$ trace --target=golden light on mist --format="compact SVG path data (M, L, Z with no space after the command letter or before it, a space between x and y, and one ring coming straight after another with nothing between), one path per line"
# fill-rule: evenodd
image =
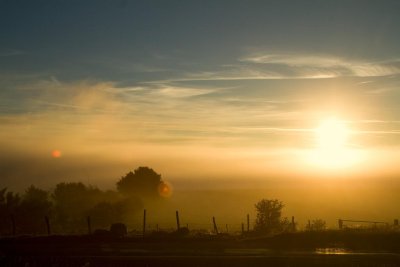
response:
M160 196L166 198L171 196L172 194L172 189L171 185L165 182L162 182L158 187L158 191Z
M314 131L316 140L316 147L312 153L311 158L312 163L319 166L319 167L331 169L337 169L350 167L364 159L361 151L351 148L349 141L352 132L342 120L333 117L323 120L320 124Z
M51 154L52 157L55 158L60 158L62 155L61 151L56 149L57 150L53 150Z

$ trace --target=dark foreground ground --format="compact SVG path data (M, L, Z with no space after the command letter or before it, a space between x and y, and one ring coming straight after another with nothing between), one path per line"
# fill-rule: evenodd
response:
M398 234L332 233L300 233L298 234L289 234L266 238L242 238L209 236L205 237L170 237L126 238L83 236L20 237L0 239L0 266L55 266L59 267L68 266L142 266L146 267L161 266L170 267L189 266L193 267L218 266L283 266L287 267L294 266L380 266L385 267L400 266L400 239Z

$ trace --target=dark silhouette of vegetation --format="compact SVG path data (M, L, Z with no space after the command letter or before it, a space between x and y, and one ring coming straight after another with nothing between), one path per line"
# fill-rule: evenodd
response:
M175 236L181 237L188 236L190 232L188 228L186 227L181 227L174 232L172 234Z
M58 183L52 191L46 191L32 185L21 194L8 191L6 187L0 191L0 236L31 234L35 235L58 234L87 234L85 233L125 236L125 230L115 230L123 224L137 224L141 219L145 201L157 199L161 192L159 191L160 185L167 185L162 180L160 175L150 168L146 167L139 167L134 172L130 172L117 182L117 191L110 190L106 191L78 182ZM296 232L296 224L293 216L291 222L286 218L282 218L282 211L284 204L279 199L263 199L255 204L257 214L254 226L254 231L248 231L244 234L244 223L242 227L243 238L250 235L255 236L275 235L285 233ZM306 224L305 231L310 232L321 232L326 229L326 222L320 219L315 219ZM177 231L170 234L176 237L190 236L197 230L184 227L180 227L179 214L176 210ZM374 230L399 231L398 223L396 219L393 225L384 225L379 229L375 227ZM142 226L144 232L133 229L137 235L145 236L146 218L144 214ZM218 233L216 222L213 217L214 232ZM110 225L118 225L113 231L104 229L110 229ZM161 233L157 223L157 232ZM165 207L157 202L158 207ZM210 231L205 230L206 236Z
M281 218L282 208L285 206L282 202L276 199L263 199L256 203L255 206L257 214L254 230L259 232L266 233L275 233L281 231L288 226L289 223L287 219L282 220Z
M120 237L125 237L127 234L127 228L125 224L121 223L115 223L110 226L110 232L113 236Z
M101 202L97 204L93 207L88 210L87 213L96 227L103 228L107 228L112 223L118 221L124 221L124 215L127 211L127 208L124 202L120 201L115 203L107 202Z
M92 227L108 229L115 222L128 222L136 214L143 210L143 198L158 196L158 188L164 184L159 174L147 167L139 167L134 173L130 172L117 183L118 191L104 191L92 186L87 186L80 182L60 183L50 192L31 185L22 195L9 191L5 188L0 190L0 235L40 234L46 234L51 227L53 233L88 233L87 222L89 216Z
M21 228L20 231L25 233L40 234L44 233L45 228L43 223L45 216L51 216L53 212L53 205L50 200L49 193L32 185L25 192L21 201L19 209L17 213L19 215L17 219L19 227Z
M15 222L15 214L18 213L20 201L20 198L18 194L15 194L11 192L7 192L7 188L3 188L5 189L0 190L0 214L1 212L0 221L0 226L2 230L2 232L8 234L12 234L13 231L11 230L12 226L12 221L14 220Z
M160 174L156 173L153 169L146 167L140 167L133 171L128 173L120 179L117 183L117 190L122 193L129 196L154 197L159 197L159 189L163 182Z
M309 231L321 231L326 230L326 222L324 220L320 219L314 219L316 220L309 221L309 222L306 227L306 230Z
M87 209L87 214L90 216L92 221L97 227L106 228L110 226L113 223L121 221L129 221L129 217L128 215L137 213L143 209L143 203L139 198L133 197L128 198L113 202L106 201L100 202L88 210Z
M84 221L87 215L93 215L95 222L96 222L97 217L104 218L110 218L115 217L117 220L125 210L122 204L115 204L119 201L122 201L122 197L116 192L108 191L105 192L91 186L87 186L81 183L61 183L56 186L52 195L54 206L54 219L57 224L63 231L74 232L74 231L81 232L85 227ZM101 217L98 213L102 213ZM111 223L108 220L107 223Z

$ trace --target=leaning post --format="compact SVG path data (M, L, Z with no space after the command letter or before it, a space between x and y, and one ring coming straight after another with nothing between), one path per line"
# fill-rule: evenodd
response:
M214 215L212 218L213 222L214 230L216 234L218 234L218 230L216 222Z

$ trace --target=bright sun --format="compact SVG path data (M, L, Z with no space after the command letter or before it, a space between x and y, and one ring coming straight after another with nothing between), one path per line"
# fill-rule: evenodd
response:
M343 123L336 119L332 118L322 122L320 126L316 129L316 133L318 141L319 149L325 150L327 152L335 152L344 148L345 148L347 140L349 135L349 131Z
M359 161L360 157L356 151L350 148L349 139L351 132L347 127L345 122L335 118L330 118L321 122L319 126L315 129L316 141L317 145L312 155L312 162L320 167L337 169L350 166Z

